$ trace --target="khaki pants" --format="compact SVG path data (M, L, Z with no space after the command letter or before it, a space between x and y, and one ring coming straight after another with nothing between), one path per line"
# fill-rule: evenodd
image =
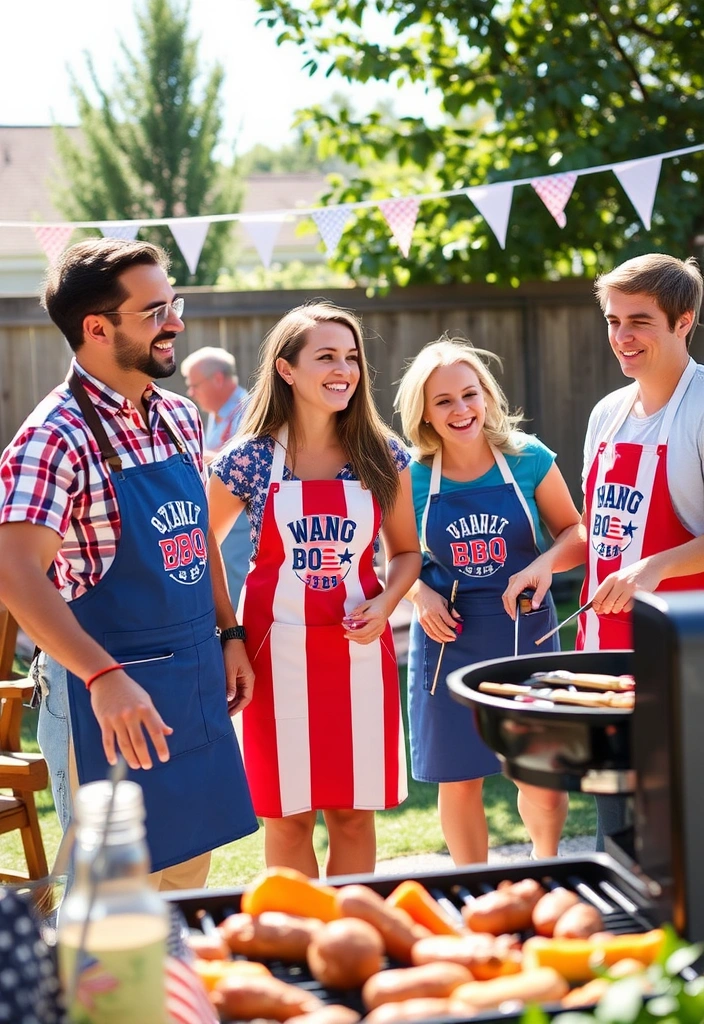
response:
M150 884L156 889L162 891L196 888L203 888L206 883L211 861L211 852L209 851L196 857L153 873L148 876ZM69 785L72 801L79 784L78 779L74 748L72 743L69 743Z

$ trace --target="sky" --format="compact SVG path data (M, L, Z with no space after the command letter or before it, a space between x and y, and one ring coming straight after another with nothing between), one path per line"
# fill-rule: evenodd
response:
M397 114L423 114L433 121L439 101L419 88L407 86L400 90L387 83L351 87L338 76L310 76L300 68L305 60L299 48L290 43L276 47L277 31L255 24L258 12L257 0L191 0L191 30L201 37L200 58L203 63L222 62L227 73L223 93L225 121L224 144L235 143L240 154L259 142L276 148L290 140L290 130L295 110L322 100L336 90L349 94L359 112L364 112L383 99L392 99ZM114 66L120 57L119 37L132 47L138 43L133 11L136 0L0 0L0 125L76 124L77 114L69 88L67 66L72 68L82 82L87 82L83 53L91 52L102 85L111 86ZM383 36L384 25L376 25Z

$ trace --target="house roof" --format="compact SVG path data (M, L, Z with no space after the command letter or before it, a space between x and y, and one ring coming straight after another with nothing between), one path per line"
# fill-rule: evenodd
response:
M61 174L52 126L0 126L0 221L59 221L63 219L52 202L50 184L52 177ZM325 175L316 173L256 174L247 179L241 213L254 213L313 206L326 186ZM1 227L0 232L0 258L36 256L41 250L30 228L13 228ZM296 236L297 219L283 223L276 245L289 255L314 249L318 241L317 234ZM70 135L80 137L80 128L68 128ZM252 248L247 236L243 233L244 249Z
M0 221L54 221L62 219L52 202L49 184L51 177L59 173L52 127L23 126L17 127L0 126ZM0 228L0 256L13 256L34 255L41 250L30 228ZM68 131L75 136L80 132L74 128Z

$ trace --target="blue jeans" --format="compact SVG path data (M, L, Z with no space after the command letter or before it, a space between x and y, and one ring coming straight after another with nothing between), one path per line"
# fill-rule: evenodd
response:
M72 813L69 780L69 751L71 734L66 670L42 651L32 665L31 673L34 680L40 686L42 697L39 709L37 736L40 748L48 766L55 807L63 832L67 830Z

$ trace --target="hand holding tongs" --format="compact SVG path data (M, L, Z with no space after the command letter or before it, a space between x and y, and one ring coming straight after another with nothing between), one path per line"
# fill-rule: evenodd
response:
M440 649L438 660L430 692L431 695L434 695L438 680L446 643L443 642ZM453 583L447 609L450 616L454 609L459 583L459 579L455 579Z
M516 613L514 623L514 657L518 656L519 648L519 619L521 614L526 614L532 611L532 599L534 595L534 591L530 589L525 589L517 596L516 607Z

